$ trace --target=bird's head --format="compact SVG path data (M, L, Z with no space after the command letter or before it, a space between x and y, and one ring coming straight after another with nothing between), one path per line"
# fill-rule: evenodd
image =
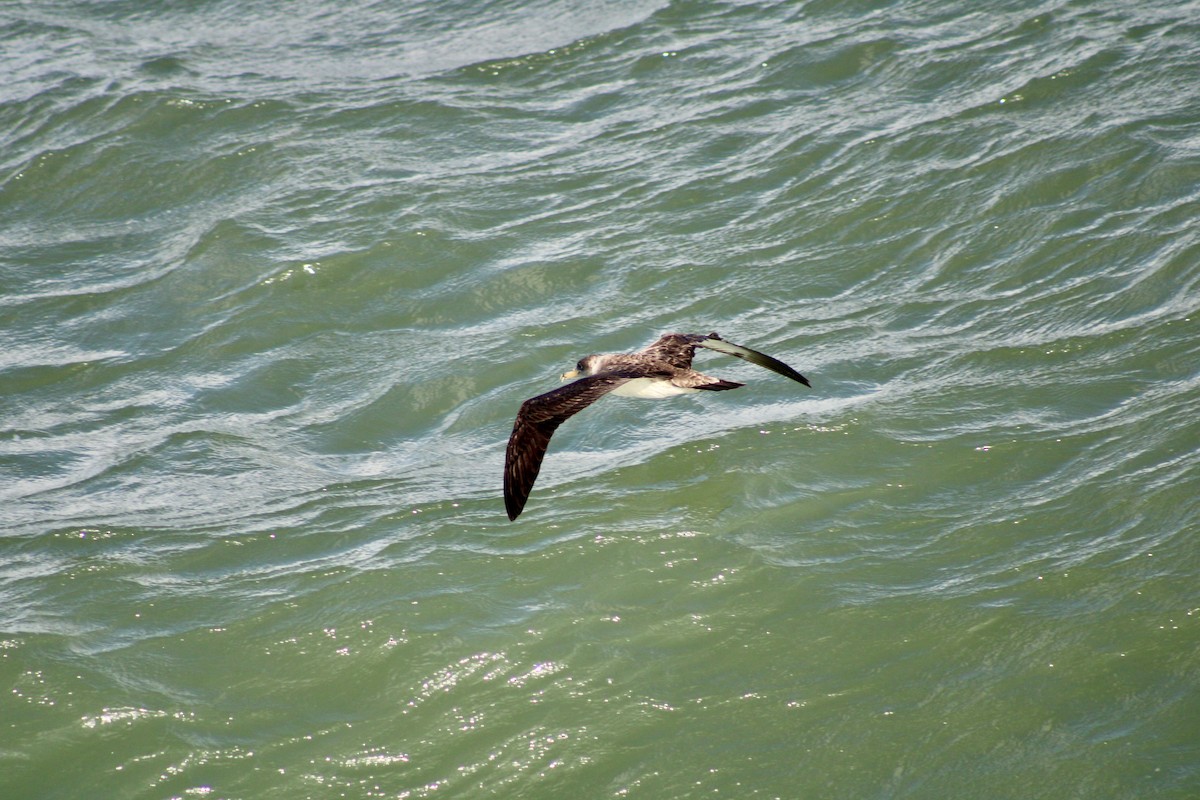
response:
M560 380L565 381L595 374L600 371L602 357L597 355L589 355L578 361L574 369L565 372L560 376Z

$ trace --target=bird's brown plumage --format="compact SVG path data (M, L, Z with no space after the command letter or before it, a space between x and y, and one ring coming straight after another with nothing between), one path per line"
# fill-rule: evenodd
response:
M598 371L524 402L518 411L506 450L504 481L504 499L509 520L515 520L525 505L538 474L551 437L561 423L604 395L635 379L669 384L677 389L721 391L740 387L744 384L709 377L690 368L696 347L701 346L741 358L807 385L808 381L798 372L774 358L742 346L727 342L714 333L708 335L671 333L664 336L638 353L587 357L579 363Z
M521 513L535 481L551 437L561 423L615 388L640 374L624 374L618 371L585 377L525 401L519 409L507 447L504 480L504 499L509 519L514 520Z

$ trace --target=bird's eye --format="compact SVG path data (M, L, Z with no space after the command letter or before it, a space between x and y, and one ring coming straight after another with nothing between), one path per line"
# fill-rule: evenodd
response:
M581 372L585 370L585 364L583 360L579 360L581 361L577 362L576 369Z

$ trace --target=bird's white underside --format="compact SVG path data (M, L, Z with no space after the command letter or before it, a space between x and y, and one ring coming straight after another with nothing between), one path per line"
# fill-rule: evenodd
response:
M677 386L666 380L646 378L636 378L626 382L611 392L614 395L647 399L660 399L699 391L698 389L681 387Z

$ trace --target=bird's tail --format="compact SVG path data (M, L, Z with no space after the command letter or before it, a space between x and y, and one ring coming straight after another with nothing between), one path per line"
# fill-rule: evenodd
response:
M701 390L716 391L721 391L735 389L744 386L745 384L720 379L712 383L695 386L694 388Z

